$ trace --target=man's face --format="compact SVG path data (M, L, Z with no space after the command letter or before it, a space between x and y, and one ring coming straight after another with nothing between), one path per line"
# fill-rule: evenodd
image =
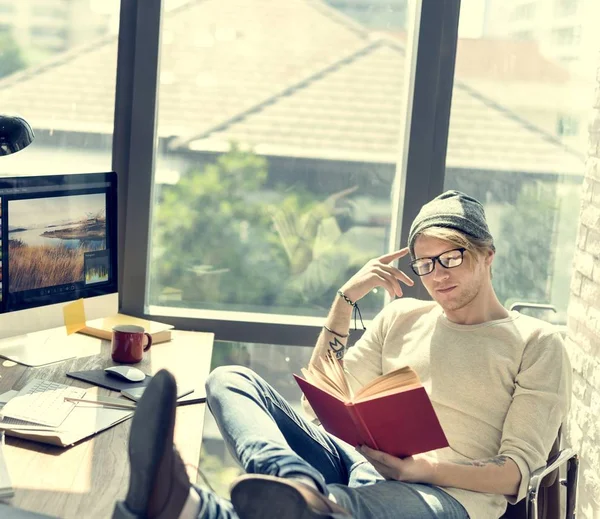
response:
M430 273L419 278L433 299L446 311L454 311L464 308L476 298L485 282L489 279L487 274L493 255L490 251L490 256L482 257L477 261L465 251L463 264L453 268L444 268L436 260L434 270ZM416 258L435 257L447 251L458 248L457 246L449 242L435 238L420 235L416 240L414 249Z

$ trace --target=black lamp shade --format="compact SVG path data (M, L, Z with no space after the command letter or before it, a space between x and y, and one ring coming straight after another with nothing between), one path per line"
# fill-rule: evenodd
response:
M10 116L0 114L0 156L12 154L28 146L34 139L34 134L32 128L26 120L18 116Z

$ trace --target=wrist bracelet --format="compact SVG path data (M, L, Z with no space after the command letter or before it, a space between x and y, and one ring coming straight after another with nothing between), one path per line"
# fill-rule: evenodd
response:
M337 332L325 325L323 325L323 328L330 333L338 337L343 338L347 338L349 337L349 333L344 335Z
M345 300L349 305L354 307L357 304L350 299L340 290L339 291L338 289L337 294Z

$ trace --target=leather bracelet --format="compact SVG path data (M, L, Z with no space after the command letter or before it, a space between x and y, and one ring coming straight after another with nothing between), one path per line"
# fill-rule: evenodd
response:
M332 334L338 337L343 338L347 338L349 337L349 333L345 335L339 333L333 330L327 326L323 324L323 328Z
M339 291L338 289L337 294L345 300L349 305L354 307L357 304L350 299L340 290Z

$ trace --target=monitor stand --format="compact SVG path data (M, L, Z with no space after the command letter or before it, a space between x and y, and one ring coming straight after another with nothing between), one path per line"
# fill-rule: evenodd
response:
M65 327L51 329L40 331L0 340L0 357L27 366L35 367L62 361L72 358L99 354L101 350L100 340L79 334L67 335Z
M28 366L39 366L77 357L89 356L100 352L101 340L76 333L68 336L64 324L64 315L63 308L66 303L60 303L51 305L19 311L0 314L0 357ZM118 292L84 299L84 304L86 320L108 317L118 312Z

